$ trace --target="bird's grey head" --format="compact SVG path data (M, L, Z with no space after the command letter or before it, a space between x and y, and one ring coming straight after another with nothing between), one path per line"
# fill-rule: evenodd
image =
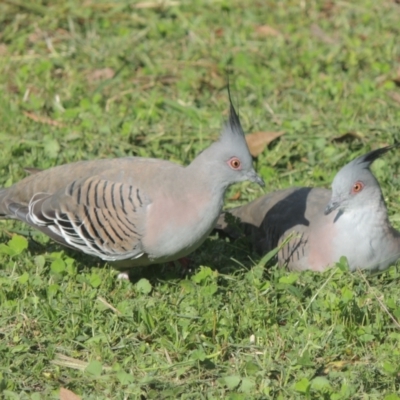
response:
M376 202L381 202L382 196L380 186L376 179L370 170L370 166L373 162L391 149L398 146L396 143L395 145L384 147L370 152L355 159L343 167L336 175L332 184L332 194L331 199L324 211L325 216L337 209L342 212L363 208L370 207Z
M231 184L247 180L257 183L261 186L265 185L264 181L255 171L252 164L252 157L250 153L246 142L244 133L238 116L235 110L229 94L230 107L229 116L228 120L224 125L219 140L214 143L207 149L203 153L213 165L215 172L215 178L220 180L220 184L225 187Z

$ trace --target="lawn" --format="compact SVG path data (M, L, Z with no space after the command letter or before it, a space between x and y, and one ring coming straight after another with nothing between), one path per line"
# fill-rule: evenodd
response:
M26 176L25 167L46 168L78 160L130 155L160 158L186 164L217 137L228 111L227 80L229 76L234 105L239 109L244 132L284 132L258 155L254 166L267 182L264 190L249 182L229 188L225 203L227 207L243 204L267 192L296 185L328 187L339 168L358 155L400 139L400 3L392 0L336 1L176 0L134 2L85 0L41 1L5 0L0 3L0 186L8 186ZM214 234L191 256L192 272L183 278L179 266L153 266L133 271L131 282L116 280L116 271L97 259L64 249L21 223L0 220L0 397L7 399L76 399L73 393L83 399L375 399L400 400L400 271L395 265L380 275L348 272L345 259L324 273L291 273L259 258L243 241L233 242ZM372 167L381 184L392 224L400 230L400 150L393 150Z

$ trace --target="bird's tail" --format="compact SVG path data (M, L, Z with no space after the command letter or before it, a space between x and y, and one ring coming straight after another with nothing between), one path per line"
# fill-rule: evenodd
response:
M4 219L8 218L8 211L6 202L8 189L6 188L0 188L0 219Z

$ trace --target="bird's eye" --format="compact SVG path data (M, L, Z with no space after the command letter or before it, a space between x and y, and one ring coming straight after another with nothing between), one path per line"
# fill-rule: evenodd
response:
M364 184L362 182L358 181L353 185L352 189L352 193L354 194L358 193L364 188Z
M241 169L241 163L239 159L236 157L232 157L228 162L229 165L232 169L237 170Z

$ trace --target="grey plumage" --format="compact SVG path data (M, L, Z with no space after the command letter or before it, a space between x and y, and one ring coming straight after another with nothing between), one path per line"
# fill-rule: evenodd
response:
M233 183L248 180L264 185L263 181L253 170L252 161L238 117L231 102L229 120L225 125L219 139L201 153L186 167L162 160L134 157L76 162L41 171L30 169L31 175L10 187L0 189L0 218L10 218L22 221L43 232L59 243L108 261L128 261L124 268L174 260L190 253L204 241L215 224L222 207L224 194L228 186Z
M245 205L227 211L239 220L238 226L226 221L223 213L217 223L217 228L226 231L230 236L237 237L243 233L248 236L256 251L263 254L275 248L291 235L290 241L278 252L279 265L287 265L289 269L296 270L311 269L317 271L321 271L339 260L341 256L346 256L351 269L383 270L400 258L400 234L390 225L387 215L387 210L379 184L369 169L372 162L397 145L393 145L372 151L355 159L342 168L335 177L332 186L332 191L321 188L290 188L268 194Z

